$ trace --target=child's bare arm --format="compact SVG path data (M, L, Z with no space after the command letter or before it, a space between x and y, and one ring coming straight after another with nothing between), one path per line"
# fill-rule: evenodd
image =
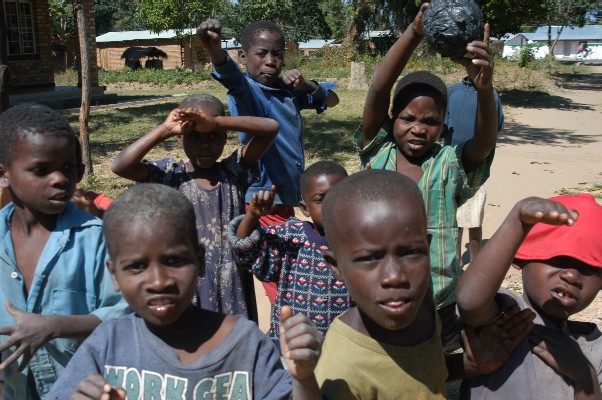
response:
M181 120L179 108L171 111L165 121L150 132L130 145L124 150L113 160L111 168L114 173L122 177L138 182L143 182L148 179L150 172L150 167L142 162L147 153L158 144L170 137L180 134L189 127Z
M41 315L20 310L7 301L5 305L6 309L15 319L15 325L0 327L0 335L7 335L9 339L0 344L0 353L14 347L14 352L0 363L0 370L5 370L7 366L17 361L19 357L24 356L19 366L19 370L23 369L38 349L50 340L57 338L83 338L87 336L100 324L101 320L96 315Z
M305 399L320 399L321 395L314 372L316 366L320 355L323 338L317 329L306 316L299 314L293 316L291 307L285 306L281 310L280 321L281 319L280 336L281 351L293 379L293 389L292 397L294 400Z
M367 96L365 103L362 120L363 130L363 146L368 145L374 138L385 121L388 117L391 93L393 86L409 60L413 52L420 43L423 37L422 22L422 16L429 4L425 2L414 20L402 35L388 51L375 72Z
M473 326L479 326L487 324L499 315L500 311L499 307L495 300L497 292L512 262L517 251L530 229L537 223L543 223L555 225L571 225L577 220L578 216L576 212L567 210L562 204L554 201L533 197L522 200L515 205L500 227L493 236L477 255L466 271L459 279L456 294L457 305L462 320L467 324Z
M475 41L468 44L466 50L475 58L458 58L453 60L465 66L468 75L473 81L477 91L477 110L474 137L465 144L462 160L465 171L470 172L477 168L487 157L495 147L498 129L498 122L497 109L493 92L492 78L494 61L492 52L489 45L490 28L487 22L484 27L484 41Z
M240 238L245 238L251 235L251 234L257 225L261 217L269 214L274 208L274 203L276 187L272 184L270 191L264 191L262 190L253 195L247 211L237 229L236 235Z
M571 337L536 326L530 338L533 352L554 370L573 381L574 385L576 400L595 399L599 400L602 399L602 395L597 373L595 369L584 354L578 344Z
M227 59L227 56L221 48L221 39L222 25L220 21L216 19L207 19L198 26L197 31L197 35L201 43L201 46L207 50L209 54L211 62L216 66L220 66L226 63Z
M89 375L86 379L80 382L76 388L75 392L71 398L73 400L126 400L126 394L124 390L120 388L113 388L110 384L103 376L98 373L94 373Z

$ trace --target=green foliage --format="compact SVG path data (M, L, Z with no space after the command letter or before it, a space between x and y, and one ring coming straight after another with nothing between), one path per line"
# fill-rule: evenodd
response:
M332 32L332 38L339 40L343 39L347 33L351 25L352 11L350 4L344 0L323 0L319 3L325 20Z
M205 19L217 12L221 3L219 0L204 0L200 1L178 0L142 0L137 7L137 16L151 31L158 32L175 29L179 37L183 37L188 29L193 29Z
M220 17L225 27L225 34L238 38L246 25L251 22L259 20L270 20L281 26L287 41L302 42L314 38L328 38L332 37L332 31L327 23L319 3L313 0L266 0L262 1L250 0L241 0L240 2L231 4L222 9Z
M70 1L56 0L49 0L49 10L50 22L51 36L56 39L61 43L66 43L67 38L73 35L76 29L74 22L73 11L73 6Z
M163 70L145 69L131 70L128 68L120 71L99 71L99 81L101 85L117 83L130 83L135 82L145 84L166 86L172 88L176 85L194 85L205 80L210 79L210 73L205 71L192 72L181 70Z
M531 45L524 45L526 46L522 46L517 57L517 65L522 68L524 68L531 64L535 59L534 50L535 52L535 47Z

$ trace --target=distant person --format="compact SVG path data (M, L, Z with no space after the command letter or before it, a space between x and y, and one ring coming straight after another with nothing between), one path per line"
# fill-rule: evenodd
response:
M555 196L548 200L530 197L517 203L494 235L481 250L459 281L457 292L458 312L466 325L480 327L501 316L508 307L518 305L521 309L530 310L536 314L534 330L519 345L506 363L496 372L474 377L463 383L462 399L548 399L552 400L581 399L600 399L602 379L602 335L595 324L575 321L572 316L588 307L602 291L602 241L600 237L602 222L602 208L590 194ZM523 286L521 296L501 286L512 263L521 269Z
M242 72L236 62L229 57L221 48L221 39L222 25L218 20L208 19L198 27L197 33L202 45L208 52L215 69L213 75L228 91L229 112L233 115L274 118L280 125L280 130L273 145L259 161L260 175L259 179L252 183L246 194L245 202L249 204L253 196L260 191L269 192L273 184L276 186L275 206L271 213L260 218L260 224L264 227L285 222L295 215L294 209L301 199L300 178L304 168L303 124L300 111L304 109L313 109L319 113L338 104L339 100L333 89L336 85L332 83L320 83L305 78L299 70L293 69L280 76L284 66L286 49L284 35L279 26L270 21L257 21L249 23L242 31L240 41L242 48L241 61L246 67L246 72ZM271 304L275 301L277 289L275 283L264 285ZM239 139L246 144L251 138L246 132L239 132Z
M244 195L248 187L257 177L256 164L270 146L278 132L279 124L270 118L225 116L224 106L217 98L206 94L188 96L177 109L171 111L164 122L129 146L114 159L111 169L118 175L137 182L163 183L185 194L194 205L199 242L206 248L206 266L205 275L199 278L197 294L194 299L195 304L205 309L227 314L242 314L256 320L252 275L241 270L235 265L232 252L226 236L229 222L235 217L245 213ZM148 153L160 143L175 136L186 154L188 161L165 158L161 160L149 161L144 160ZM248 142L220 161L229 130L246 132L251 138Z
M447 130L444 137L446 145L456 146L464 144L474 136L475 132L478 92L470 76L465 76L461 82L450 85L447 89L447 107L445 119ZM486 183L483 183L476 193L463 204L459 206L456 214L458 227L457 253L460 267L463 266L462 254L463 236L463 229L468 229L469 248L470 260L474 259L480 248L482 240L482 226L487 192ZM497 127L498 134L503 129L504 119L502 106L497 91L493 91L496 106L498 122Z
M105 213L104 226L110 258L107 264L116 289L122 293L134 313L99 326L80 348L46 398L50 400L76 399L204 399L208 398L271 399L303 399L316 399L318 394L313 370L319 355L321 336L305 316L291 314L289 308L282 316L283 331L281 348L288 370L283 369L279 350L258 328L256 324L241 316L226 315L192 306L191 301L196 291L197 276L203 273L204 251L197 238L195 211L185 195L163 185L146 184L133 186L120 195Z
M0 333L3 337L0 346L1 357L0 378L4 399L26 400L42 398L61 374L83 339L87 336L104 320L123 315L128 305L114 290L105 264L107 256L101 220L79 210L71 201L73 193L84 172L78 138L65 118L46 106L31 103L14 106L0 115L0 187L9 192L12 202L0 210L0 273L3 278L0 282Z
M268 192L261 191L253 196L246 215L235 218L231 223L229 238L238 260L244 268L248 268L261 281L278 282L278 291L275 305L272 309L269 336L278 343L280 335L280 317L282 308L288 306L296 313L306 315L324 335L334 319L350 307L351 300L345 285L334 276L327 266L324 253L328 248L322 222L322 203L332 188L347 177L347 171L340 165L331 161L320 161L308 167L301 177L302 199L299 204L301 211L310 221L303 221L291 216L287 222L266 228L257 225L260 217L270 212L273 207L276 187Z
M466 51L475 57L471 59L463 58L454 60L463 65L477 88L477 114L473 138L463 145L455 146L442 146L437 143L443 131L447 101L446 86L441 79L427 71L416 71L401 77L395 88L390 110L391 92L396 81L423 37L422 14L429 4L425 3L412 23L389 50L376 70L366 99L361 126L356 133L355 138L360 157L362 168L394 170L408 176L417 183L423 195L426 208L429 233L432 237L430 245L431 259L431 278L438 311L442 321L442 334L447 352L460 347L459 338L460 327L455 310L455 290L457 279L462 273L456 254L458 226L456 220L456 209L475 193L488 177L497 137L497 116L493 90L493 56L489 44L489 24L484 24L484 41L473 41L466 46Z

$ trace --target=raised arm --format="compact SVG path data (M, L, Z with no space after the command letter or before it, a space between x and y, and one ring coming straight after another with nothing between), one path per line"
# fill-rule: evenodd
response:
M533 197L522 200L515 205L500 227L489 241L477 255L466 271L459 279L456 294L457 305L461 319L470 326L481 326L493 321L501 312L495 300L496 295L520 245L532 227L537 223L545 223L555 225L571 225L577 220L578 216L576 212L567 210L561 203Z
M194 124L194 130L198 132L225 131L237 131L246 133L253 136L249 142L243 147L242 154L242 158L247 166L254 166L270 147L279 131L280 127L277 121L267 118L248 116L214 116L190 108L185 110L179 110L179 114L183 121L189 121Z
M286 72L282 78L283 83L293 90L299 90L314 93L320 89L322 92L323 94L323 87L321 90L319 84L315 81L305 79L300 71L295 69ZM330 108L336 106L339 102L338 95L332 90L328 90L325 96L325 100L324 100L326 107Z
M211 62L216 66L220 66L225 64L227 60L227 57L225 53L221 48L221 39L222 25L220 21L216 19L207 19L198 26L197 31L197 35L201 43L201 46L206 49L210 57Z
M374 74L366 99L362 118L363 124L363 146L368 145L374 138L385 121L388 117L391 93L393 86L409 60L413 52L420 43L423 37L422 22L422 16L429 3L424 3L414 20L402 35L388 51Z
M273 184L270 190L270 192L261 190L253 195L247 211L244 217L238 227L236 233L239 238L245 238L249 236L257 226L261 217L268 214L273 211L276 188Z
M453 60L463 65L466 69L468 76L473 80L477 93L477 109L474 136L465 145L462 160L465 171L470 172L477 168L487 157L495 147L498 130L498 122L497 109L493 92L492 76L493 72L493 56L489 44L490 27L487 22L484 27L484 40L471 42L466 46L466 51L474 56L474 58L457 58Z
M182 133L182 130L188 127L186 123L182 121L179 108L171 111L164 123L160 124L150 132L133 143L124 150L113 160L111 168L114 173L122 177L138 182L143 182L148 179L150 172L150 168L147 164L141 163L143 159L150 150L160 143L168 138Z

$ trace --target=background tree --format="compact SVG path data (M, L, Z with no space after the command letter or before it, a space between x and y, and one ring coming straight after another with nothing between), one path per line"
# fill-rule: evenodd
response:
M325 20L329 27L332 33L332 38L339 40L343 39L347 33L351 25L352 9L351 4L345 0L322 0L319 4Z
M191 61L193 61L194 57L192 45L196 27L205 19L217 13L223 4L223 0L142 0L137 7L137 18L141 21L152 31L157 33L172 29L176 31L176 36L180 42L181 48L183 48L184 39L188 38L188 48ZM182 51L181 56L182 65L184 65L184 55ZM194 62L192 62L192 69L194 72Z

